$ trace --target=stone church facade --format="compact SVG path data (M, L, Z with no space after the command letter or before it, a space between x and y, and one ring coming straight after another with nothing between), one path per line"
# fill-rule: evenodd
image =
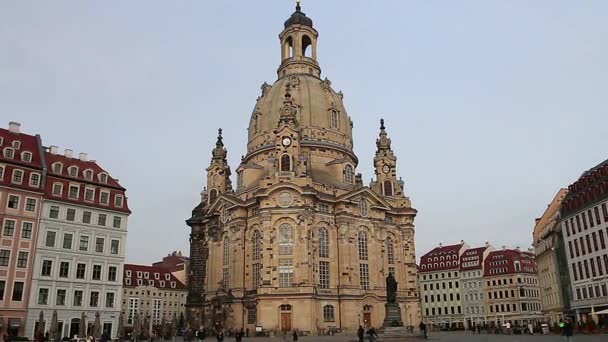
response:
M375 176L370 185L364 185L361 174L356 173L358 159L353 151L352 122L345 109L341 92L335 92L328 78L322 79L317 57L317 31L298 5L280 35L282 62L278 70L278 79L271 85L264 83L250 119L247 151L236 171L237 185L233 186L225 148L220 130L207 173L207 185L187 222L190 227L190 268L187 305L189 327L194 328L219 324L226 328L243 328L282 331L296 330L316 334L338 329L352 332L362 325L379 327L383 323L386 298L386 276L392 271L399 284L397 299L405 325L417 326L421 319L414 241L414 219L417 213L404 191L404 183L397 175L397 160L382 120L374 160Z

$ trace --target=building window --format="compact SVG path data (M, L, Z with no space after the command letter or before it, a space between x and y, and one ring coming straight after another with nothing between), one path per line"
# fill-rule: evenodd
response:
M29 152L22 152L22 161L27 162L31 162L32 158L32 154Z
M115 294L111 292L107 292L109 293L106 293L106 308L113 308L114 306L114 302Z
M45 276L50 277L52 272L52 261L50 260L43 260L42 265L41 272L41 276Z
M56 232L52 231L47 231L45 242L45 246L48 247L53 247L55 246Z
M30 212L34 212L36 208L37 202L37 200L32 198L26 198L26 201L25 210Z
M48 304L49 290L50 289L45 288L41 288L39 289L38 300L38 304L41 305L46 305Z
M121 228L121 217L117 216L114 216L113 219L113 227L116 228Z
M115 198L115 206L118 207L122 207L123 205L123 197L119 195L116 195Z
M391 237L387 237L386 242L387 254L388 264L393 264L395 263L394 254L394 245L393 241Z
M384 182L384 195L387 196L393 196L393 184L391 181L387 180L385 181Z
M60 306L64 306L66 303L67 290L63 289L58 289L56 295L56 305Z
M86 224L90 224L91 223L92 213L89 211L83 211L82 222Z
M64 233L63 238L63 249L72 249L73 234L69 233Z
M346 165L344 169L344 179L345 183L349 183L350 184L354 183L354 170L352 166L350 165Z
M59 276L61 278L65 278L69 277L69 267L70 263L68 262L62 261L61 263L60 261Z
M53 186L52 194L55 196L61 196L63 192L63 185L60 183L54 183Z
M135 316L139 314L139 298L129 298L128 313L128 324L133 324Z
M244 186L243 171L241 170L237 172L237 189L241 189L245 187Z
M279 232L279 255L289 255L293 254L293 247L294 243L293 236L293 228L289 224L285 223L280 225Z
M106 214L99 214L98 217L98 225L101 226L106 226L106 221L107 217Z
M323 289L329 288L329 262L327 261L320 261L319 264L319 284L320 288L325 288Z
M331 110L330 113L330 122L331 128L336 129L338 128L338 111L336 110Z
M29 185L32 187L39 187L40 183L40 174L36 173L31 173L30 176Z
M21 238L26 239L30 239L32 236L33 224L30 222L22 222Z
M253 288L257 288L260 286L261 278L261 272L262 264L259 262L257 262L253 264Z
M69 221L75 221L76 211L76 210L72 208L68 208L66 212L66 220Z
M257 230L255 230L252 237L253 255L253 260L260 260L262 256L262 238L261 233Z
M223 268L222 277L222 283L221 285L224 290L228 290L230 287L230 269L229 267L225 267ZM164 280L162 283L164 284Z
M108 281L113 282L115 282L117 279L117 267L113 266L109 266L108 269ZM153 284L154 280L153 282L152 280L152 286Z
M4 154L5 158L9 159L13 159L14 157L14 150L11 148L5 148L4 150Z
M25 268L27 267L28 257L28 252L20 251L19 250L18 256L17 267L20 268Z
M323 307L324 321L327 322L333 322L334 320L334 307L331 305L326 305Z
M330 257L329 256L329 242L328 231L325 227L321 227L319 231L319 257L326 258Z
M12 301L22 301L23 299L24 282L14 282L13 286Z
M279 259L279 287L293 287L293 278L294 274L293 265L293 259Z
M104 251L104 246L105 242L104 238L98 238L100 237L96 238L95 252L98 253L103 253Z
M73 177L78 177L78 168L74 166L73 166L68 169L69 173L70 176Z
M119 252L119 240L112 240L111 243L111 248L110 253L113 254L118 254Z
M228 237L225 237L223 241L223 287L224 289L228 289L230 285L230 241Z
M54 163L53 166L53 172L59 174L63 173L62 172L62 164L60 163Z
M359 202L359 207L360 215L363 217L367 217L368 213L368 206L367 201L363 198L361 198Z
M4 280L0 280L0 301L2 301L4 300L4 296L6 287L6 281Z
M69 186L69 190L68 197L71 199L78 199L79 191L79 186L71 185Z
M13 170L13 173L12 182L17 184L21 184L23 180L23 171L19 170Z
M107 183L108 175L104 173L100 173L99 175L99 179L101 183Z
M77 264L76 274L76 278L79 279L85 279L86 275L86 264L80 263Z
M89 306L92 307L98 307L99 303L99 292L95 291L91 291L90 296L90 301Z
M14 235L15 226L16 222L13 220L5 219L4 224L3 232L3 236L8 237L10 237Z
M360 231L358 235L358 244L359 260L368 260L368 242L367 233L363 231Z
M92 278L92 280L101 280L102 266L100 265L93 265Z
M82 236L80 237L79 250L82 251L88 251L89 237L87 236Z
M247 318L248 324L256 324L257 320L257 311L255 307L251 308L248 308L247 313Z
M361 288L366 290L369 289L369 271L368 264L360 264L359 266L360 280L360 284Z
M11 209L18 209L19 207L19 201L20 197L15 195L9 195L7 207Z
M3 178L4 172L4 167L0 165L0 180L4 179Z
M85 188L85 200L91 202L95 201L94 200L95 190L90 188Z
M100 197L100 203L106 205L110 204L109 203L109 198L110 194L108 192L102 191Z
M291 156L287 154L283 154L280 159L281 165L280 170L286 172L288 172L292 170L291 165Z
M93 171L91 170L85 170L84 173L85 179L90 180L92 180L93 176Z

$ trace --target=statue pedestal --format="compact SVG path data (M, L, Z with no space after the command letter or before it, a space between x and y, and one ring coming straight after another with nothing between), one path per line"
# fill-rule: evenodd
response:
M401 313L401 311L398 303L386 303L385 306L385 318L383 323L383 327L391 327L395 325L394 321L395 322L397 322L398 326L403 326L404 324L402 320Z

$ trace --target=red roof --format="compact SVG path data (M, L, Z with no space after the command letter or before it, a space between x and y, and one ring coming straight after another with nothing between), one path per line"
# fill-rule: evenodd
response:
M3 185L30 191L42 192L44 188L42 181L42 164L40 152L41 145L39 136L34 136L22 133L11 132L10 130L0 128L0 163L6 164L3 172L3 176L0 180L0 185ZM12 182L13 169L18 169L23 171L23 175L21 184L17 184ZM33 172L39 174L39 187L33 187L29 185L30 175ZM13 149L13 158L8 158L3 155L7 149ZM26 152L31 154L31 161L27 162L23 158ZM13 144L19 145L14 147Z
M123 283L125 287L148 286L153 286L160 289L179 289L183 290L187 287L170 272L166 269L158 267L142 265L128 264L124 264L124 275ZM138 280L141 280L141 285L139 285ZM171 287L173 282L176 287ZM128 275L130 271L130 277Z
M456 245L441 246L435 248L421 257L419 272L423 273L426 272L431 272L447 270L459 270L459 261L460 251L464 248L464 244L458 244Z
M53 154L49 152L45 152L45 156L48 168L48 173L55 176L96 185L115 188L122 191L126 190L102 168L94 161L90 160L88 161L84 161L77 158L70 158L63 155ZM78 167L78 172L77 177L71 177L68 172L69 166L74 166ZM63 166L60 174L54 172L52 167L55 162L61 163ZM93 170L93 176L92 180L87 180L84 176L84 170ZM108 176L106 184L101 182L97 176L102 173L104 173Z
M503 249L505 250L493 251L489 253L484 262L484 277L490 276L521 273L532 274L537 274L537 267L534 254L526 252L510 249Z
M488 247L480 247L478 248L474 248L465 250L462 254L460 258L460 271L478 270L483 268L483 255Z

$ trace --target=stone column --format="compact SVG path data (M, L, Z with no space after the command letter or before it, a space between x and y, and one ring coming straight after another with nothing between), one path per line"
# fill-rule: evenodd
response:
M204 284L207 270L206 271L208 253L208 249L206 245L206 238L202 224L198 222L193 222L189 221L188 223L191 227L190 242L190 264L188 278L187 316L187 320L188 324L191 328L196 329L203 325Z

